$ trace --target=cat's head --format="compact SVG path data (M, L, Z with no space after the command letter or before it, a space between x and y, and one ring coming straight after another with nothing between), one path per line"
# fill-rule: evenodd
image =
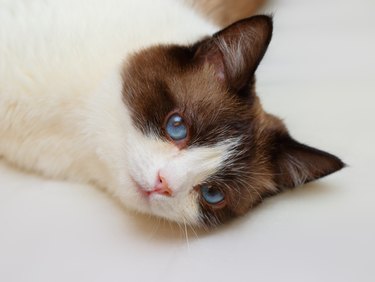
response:
M132 56L125 65L123 71L123 100L130 112L134 130L132 140L127 149L127 157L130 164L130 177L134 183L132 197L127 200L128 204L137 210L166 218L174 221L196 225L215 225L245 213L268 196L327 175L344 167L341 160L330 154L299 143L293 139L280 119L264 112L255 91L254 73L270 42L272 31L272 19L266 16L256 16L235 23L217 33L190 46L179 46L175 45L151 47Z

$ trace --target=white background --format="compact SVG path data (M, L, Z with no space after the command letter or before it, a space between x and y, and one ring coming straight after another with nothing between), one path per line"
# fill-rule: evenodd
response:
M19 172L0 162L0 282L18 281L233 281L375 281L375 186L374 182L375 152L375 0L276 0L265 10L275 13L274 37L266 57L258 72L258 92L266 109L282 117L296 139L338 155L349 165L342 171L319 181L269 199L245 217L208 234L195 234L190 230L186 239L185 233L167 223L159 223L155 220L130 214L107 195L91 187L49 180Z

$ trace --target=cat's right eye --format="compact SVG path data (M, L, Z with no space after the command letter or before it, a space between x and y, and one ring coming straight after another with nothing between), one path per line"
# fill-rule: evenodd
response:
M206 185L202 185L200 188L201 193L203 198L208 204L215 205L219 204L223 202L225 197L223 192L218 189L217 188Z
M181 145L185 146L187 141L188 135L188 127L182 116L182 115L177 112L176 112L169 115L166 120L165 127L165 131L171 141L172 141L181 147Z

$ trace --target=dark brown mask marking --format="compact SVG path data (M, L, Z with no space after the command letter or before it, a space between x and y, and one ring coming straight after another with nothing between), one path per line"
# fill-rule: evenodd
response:
M235 23L217 33L190 46L181 46L173 45L152 47L133 55L124 68L123 75L124 85L123 89L124 101L131 110L135 125L145 134L154 134L168 141L162 125L167 115L172 111L177 110L184 114L185 121L190 127L187 148L194 146L208 146L233 138L241 138L236 152L221 171L207 179L206 183L223 191L225 195L225 203L217 207L207 203L201 198L202 220L207 225L218 224L230 218L243 214L260 202L265 197L324 176L341 169L344 165L340 159L330 154L299 143L293 139L280 119L264 112L255 91L255 82L254 73L266 51L272 35L272 18L265 16L255 16Z

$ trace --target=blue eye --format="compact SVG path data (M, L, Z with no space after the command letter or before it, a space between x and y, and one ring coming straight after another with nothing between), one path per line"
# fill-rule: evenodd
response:
M166 129L167 133L173 140L177 141L185 139L187 136L187 128L182 117L178 114L174 114L169 117L169 118L166 125Z
M200 189L201 189L201 193L205 201L210 204L217 204L223 201L224 199L224 194L219 190L215 188L211 187L207 185L202 185Z

